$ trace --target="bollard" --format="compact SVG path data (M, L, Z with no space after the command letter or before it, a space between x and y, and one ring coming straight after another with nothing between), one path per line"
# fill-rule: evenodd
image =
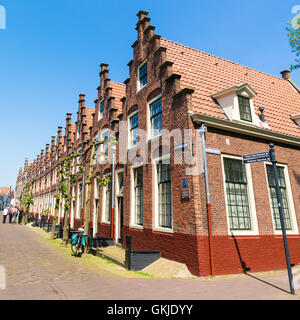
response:
M131 270L131 236L126 236L126 248L125 265L127 270Z

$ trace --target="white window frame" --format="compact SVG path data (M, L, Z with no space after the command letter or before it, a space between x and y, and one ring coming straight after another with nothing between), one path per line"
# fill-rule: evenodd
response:
M159 134L155 136L154 137L152 128L151 119L151 104L152 104L157 101L157 100L162 99L162 94L160 94L154 98L147 103L147 140L149 140L157 138L161 136L163 134L161 133Z
M287 198L289 209L291 225L292 225L292 230L286 230L286 234L299 234L298 227L295 210L290 181L289 177L288 166L285 164L276 163L277 167L281 167L284 168L284 175L286 184ZM273 231L275 235L282 235L282 230L276 230L275 221L274 221L272 205L270 194L268 177L267 174L267 165L272 165L272 163L270 162L264 162L265 174L266 179L267 183L268 194L270 206L270 210L272 221Z
M77 189L77 198L76 215L76 219L80 219L81 213L81 206L80 191L79 193L80 189L80 184L82 187L81 193L83 197L83 185L82 181L81 184L79 181Z
M159 225L159 212L158 207L159 201L158 192L157 165L160 161L164 161L169 160L170 163L170 154L166 155L162 156L153 160L153 164L154 168L153 169L154 175L153 179L154 183L154 195L153 199L154 213L154 226L153 230L155 231L169 233L174 233L174 217L173 198L172 177L172 170L171 173L171 202L172 222L172 226L171 228L161 227Z
M106 143L104 143L100 145L101 149L100 147L100 164L106 163L108 158L105 158L105 149ZM108 131L109 133L109 129L105 128L106 129L101 129L101 140L104 141L104 137L106 133L108 138L109 138ZM108 153L106 156L108 157Z
M104 224L109 224L110 226L111 222L112 221L107 221L106 218L106 213L105 215L106 207L106 195L107 187L106 185L103 189L102 200L102 217L101 222ZM111 182L111 174L108 174L104 176L104 178L106 177L110 177L110 184ZM113 187L112 185L111 188Z
M142 225L137 225L135 222L135 200L134 181L134 170L144 166L144 164L142 163L141 163L131 166L130 173L130 227L129 225L130 228L141 229L141 230L145 227ZM144 177L144 168L143 170L143 179Z
M99 103L98 119L99 122L102 118L103 120L104 114L104 110L103 108L103 113L101 113L101 110L100 110L102 102L104 102L105 99L103 98Z
M116 190L115 195L114 204L115 202L115 239L118 239L119 234L119 223L120 225L119 216L119 210L118 201L119 189L119 174L122 173L123 175L123 190L125 186L124 181L125 177L124 174L124 170L123 168L115 171ZM123 220L124 218L124 212L123 213ZM124 194L123 196L123 201L124 199ZM124 208L122 209L124 210Z
M145 85L141 86L140 77L140 70L146 63L147 65L148 60L147 59L139 65L137 69L137 92L141 90L142 89L147 86L148 82L148 65L147 68L147 83Z
M94 237L98 232L98 226L99 216L100 198L100 188L98 184L97 178L94 178L94 197L94 202L93 219L93 229ZM97 206L94 204L96 204L96 200L98 200L98 218L97 215L97 210L96 212Z
M134 144L132 143L131 134L131 118L137 114L138 114L138 110L134 111L136 112L131 113L128 117L128 148L133 148L137 146L139 144L137 143L138 144Z
M221 154L223 181L224 192L226 212L227 227L228 235L232 235L236 236L243 235L259 235L256 210L255 200L254 193L252 176L251 169L251 164L245 164L245 169L247 181L248 201L250 214L251 224L252 230L230 230L229 214L228 211L227 198L225 178L224 158L233 159L242 161L242 156L236 156L225 154Z

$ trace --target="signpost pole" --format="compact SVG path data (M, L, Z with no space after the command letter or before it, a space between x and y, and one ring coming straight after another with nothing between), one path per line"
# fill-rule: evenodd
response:
M206 152L206 149L205 132L207 132L207 127L203 123L200 129L198 129L201 135L202 145L203 154L204 168L205 182L206 190L207 210L208 223L209 243L210 264L210 266L211 276L215 276L214 266L213 247L212 225L211 216L211 211L210 192L209 188L208 171Z
M295 292L293 282L293 278L292 274L291 267L289 252L285 226L284 218L282 208L282 202L280 189L278 179L278 173L276 164L277 162L275 158L275 155L274 144L270 143L270 150L269 152L271 161L273 166L275 181L278 206L280 218L281 226L283 237L285 252L286 262L288 271L289 281L290 288L291 294L295 294Z

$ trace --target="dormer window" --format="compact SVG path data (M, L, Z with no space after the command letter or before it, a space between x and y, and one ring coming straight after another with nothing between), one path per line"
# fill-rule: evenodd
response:
M147 61L146 61L139 66L137 71L138 85L137 89L139 90L143 88L143 87L147 85Z
M240 119L246 121L252 122L251 108L250 105L250 99L246 97L239 95L238 98L239 109L240 115Z
M245 83L238 86L234 86L212 95L212 98L216 100L218 104L221 108L230 121L234 121L249 124L255 125L260 127L264 126L262 122L256 114L254 110L254 106L253 99L257 94L255 90L254 90L249 84Z

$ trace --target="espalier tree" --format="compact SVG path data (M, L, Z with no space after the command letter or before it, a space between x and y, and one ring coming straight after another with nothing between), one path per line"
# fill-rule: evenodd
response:
M24 212L23 221L26 225L27 224L28 216L31 205L33 205L33 186L35 181L36 180L32 179L25 184L22 190L21 199L21 203L20 201L21 207L21 208Z
M73 151L67 156L59 161L57 172L58 181L57 186L57 191L55 195L56 201L51 234L51 239L54 239L54 234L58 216L58 211L61 202L63 205L64 212L63 235L63 246L66 246L68 239L68 222L71 204L73 198L72 194L73 186L75 186L80 178L84 176L83 192L85 189L85 185L87 185L88 190L86 198L85 214L84 219L84 232L87 236L89 231L91 188L92 180L95 179L98 185L102 187L106 186L109 182L109 177L99 178L94 171L94 165L97 149L99 145L104 143L104 141L92 140L84 149L81 153ZM85 250L85 255L87 251L87 244ZM85 169L88 166L87 174ZM89 160L86 160L90 154ZM109 143L112 141L116 141L112 139Z

